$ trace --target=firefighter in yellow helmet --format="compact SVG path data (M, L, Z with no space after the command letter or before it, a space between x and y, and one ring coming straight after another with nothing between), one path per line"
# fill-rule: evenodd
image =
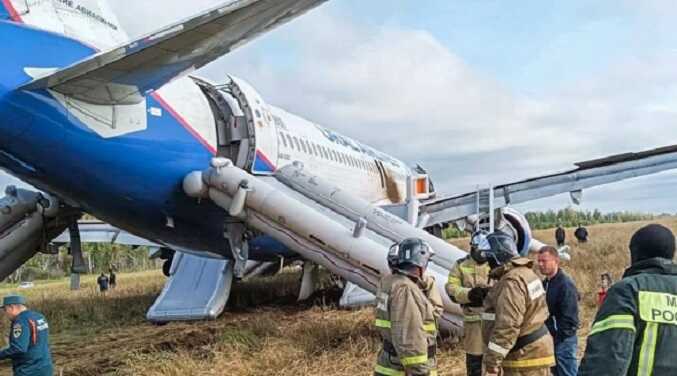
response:
M491 289L485 300L485 311L482 315L484 338L487 346L483 359L483 368L486 376L501 375L509 376L514 375L545 376L550 375L550 367L555 365L553 340L544 324L549 315L547 307L545 291L541 281L532 269L533 261L519 255L513 238L499 230L487 236L478 247L481 251L482 259L486 259L491 269L490 277L498 281Z
M421 239L410 238L393 245L388 255L388 265L393 273L380 280L376 296L375 324L383 341L383 347L378 356L374 374L382 376L437 375L435 357L436 353L437 321L442 311L442 300L432 277L424 274L430 258L434 253L431 247Z
M485 346L482 336L481 315L483 311L483 303L489 289L489 265L480 257L479 243L489 234L484 231L477 231L471 238L469 255L457 261L451 269L446 287L446 292L453 301L461 305L464 315L464 349L466 353L466 368L468 376L480 376L482 368L482 356Z

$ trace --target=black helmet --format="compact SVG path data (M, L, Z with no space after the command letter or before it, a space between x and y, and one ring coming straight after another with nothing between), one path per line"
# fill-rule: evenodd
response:
M470 244L470 256L473 260L479 264L483 264L488 260L482 255L482 251L480 249L480 244L486 243L486 238L489 233L484 230L480 230L473 233L471 237Z
M393 244L391 247L387 257L388 265L392 270L397 270L404 273L409 274L408 266L417 266L425 270L427 267L429 259L434 255L433 249L423 240L416 238L407 238L398 243Z
M488 261L491 268L494 269L504 264L511 259L520 255L519 254L514 239L506 233L498 230L486 236L485 241L481 243L478 247L481 251L482 259Z

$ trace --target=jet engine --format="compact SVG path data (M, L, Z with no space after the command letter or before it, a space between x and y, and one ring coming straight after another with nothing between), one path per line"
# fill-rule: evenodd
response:
M6 278L41 249L45 249L49 241L62 232L72 220L76 220L80 216L79 212L71 212L60 207L58 200L48 195L17 188L12 185L6 188L5 197L0 198L0 281Z

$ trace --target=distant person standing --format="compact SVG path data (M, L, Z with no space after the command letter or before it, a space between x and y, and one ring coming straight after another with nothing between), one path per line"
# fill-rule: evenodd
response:
M587 229L580 224L579 224L577 229L575 230L574 235L579 243L586 243L588 240L589 235Z
M667 375L675 375L677 368L677 357L675 353L677 345L677 266L673 260L675 252L675 237L669 229L661 225L651 224L640 229L632 237L630 243L631 265L625 272L622 280L614 284L608 291L607 297L598 312L588 337L586 350L578 372L580 376Z
M117 277L112 267L109 270L109 284L111 289L115 289L116 287L116 277Z
M565 245L565 241L566 235L565 231L562 227L561 224L558 224L555 232L555 236L558 248L563 246Z
M576 358L577 346L577 337L576 333L579 325L578 292L574 281L562 270L558 251L554 247L546 246L539 249L538 262L539 271L546 277L543 282L546 293L546 301L550 315L545 323L554 341L556 366L551 369L554 376L575 376L577 372L577 362Z
M608 289L611 287L612 283L611 275L608 273L603 273L600 278L600 288L598 291L598 297L597 304L599 308L603 303L608 293Z
M27 309L25 298L17 294L3 297L2 309L11 322L8 347L0 350L0 360L11 359L15 376L52 376L53 368L49 345L49 326L45 318L42 314Z
M103 293L105 293L109 288L109 278L102 272L100 276L97 279L97 283L99 287L99 291Z

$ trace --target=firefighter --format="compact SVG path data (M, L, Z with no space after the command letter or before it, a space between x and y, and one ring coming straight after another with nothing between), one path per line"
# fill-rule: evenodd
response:
M630 241L631 265L625 272L623 278L609 289L606 297L597 314L588 337L586 350L578 374L600 376L611 375L615 376L632 375L674 375L677 369L677 358L675 354L677 347L677 266L673 260L675 252L675 237L669 229L660 225L652 224L642 228L635 233Z
M481 258L486 259L491 269L489 276L497 280L485 300L485 311L482 315L484 339L487 346L483 359L483 366L486 375L549 375L551 366L555 366L553 340L544 324L549 315L547 307L545 290L539 278L532 269L533 261L518 254L516 245L512 237L500 231L494 231L478 247L481 251Z
M489 265L481 257L478 246L487 234L484 230L473 234L470 244L470 255L457 261L451 269L446 287L446 292L453 301L461 305L464 315L464 349L466 353L466 368L468 376L480 376L482 367L482 356L485 345L482 338L481 315L484 299L488 293L489 279Z
M383 376L400 375L436 375L436 354L437 321L442 312L442 301L433 278L424 274L429 260L434 252L428 244L420 239L410 238L393 245L388 255L388 265L393 273L380 280L376 296L376 318L375 323L383 342L383 347L378 356L374 374Z

